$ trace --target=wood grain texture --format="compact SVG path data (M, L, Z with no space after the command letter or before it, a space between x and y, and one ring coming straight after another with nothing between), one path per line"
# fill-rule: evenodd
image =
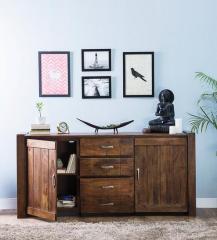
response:
M32 148L28 148L28 206L30 207L34 207L34 149Z
M31 215L47 219L48 220L54 220L56 213L56 202L57 197L56 188L57 188L56 183L56 150L50 150L50 144L48 145L48 149L44 148L47 144L42 144L42 140L38 145L34 143L34 146L43 146L43 148L34 147L28 147L28 204L27 213Z
M129 213L134 211L134 180L131 176L131 178L83 178L80 179L80 186L81 208L81 212L84 213L107 213L115 212L119 213L122 212Z
M166 145L154 146L147 145L141 146L136 146L135 155L135 168L140 170L140 174L139 179L137 178L135 182L135 199L136 212L152 212L150 211L159 212L167 211L172 212L187 212L187 150L186 146L172 145L174 146L168 146L166 141Z
M27 171L28 173L27 164L27 154L26 143L26 139L24 134L18 134L17 137L17 217L20 218L25 218L27 215L26 209L27 207Z
M187 133L174 135L164 134L145 134L137 132L127 133L120 133L116 135L107 133L91 134L80 133L72 134L55 134L36 136L17 134L17 207L18 217L26 217L27 213L37 216L41 215L45 219L47 218L56 219L56 208L57 186L54 187L54 183L57 184L56 173L56 163L57 153L55 148L58 146L58 154L64 154L67 149L66 145L67 141L76 141L75 150L77 154L77 176L62 176L57 178L65 178L73 179L73 188L69 186L69 181L62 181L62 184L67 184L67 186L62 186L60 190L76 193L77 205L76 210L71 212L72 214L87 213L127 213L140 212L144 213L155 212L178 212L195 216L196 205L195 180L195 138L194 134ZM85 189L90 193L84 195L84 186L81 182L85 179L88 180L93 179L103 181L105 178L107 185L112 178L119 182L122 179L128 180L135 176L135 185L136 189L135 194L136 203L134 206L134 178L132 183L124 185L124 193L118 191L114 194L114 188L106 188L102 191L109 191L110 194L98 193L93 189ZM109 171L103 172L97 169L100 163L107 164L114 164L114 171ZM29 147L29 151L27 151L26 141L34 140L33 147ZM104 144L113 144L113 148L100 148ZM36 174L39 178L35 191L34 180L36 181L35 170L38 172ZM40 156L39 162L35 163L33 155ZM140 170L140 178L138 185L137 172L138 167ZM46 139L46 142L39 145L35 141L42 141ZM36 190L40 197L33 198ZM134 150L136 161L134 168ZM54 141L50 146L47 142ZM86 153L80 157L80 152ZM113 205L104 205L107 203L113 203ZM88 146L82 144L88 142ZM28 174L30 181L26 179ZM37 153L38 148L41 154ZM82 197L81 203L80 205L80 197ZM37 207L33 207L36 202ZM64 209L64 214L68 211ZM98 185L94 182L93 186ZM57 146L55 142L59 143Z
M56 214L52 212L50 212L40 209L29 207L27 207L27 213L30 215L34 216L47 220L52 221L56 221Z
M133 146L133 139L131 138L122 139L118 138L99 138L95 139L89 138L82 138L80 141L80 156L83 157L92 157L99 156L97 157L106 156L132 156L134 147Z
M49 192L48 197L48 211L56 214L57 208L57 182L56 165L56 158L57 160L56 150L49 150L49 158L48 179L49 183L48 184L49 188L48 189Z
M188 197L189 215L192 216L196 216L196 168L195 149L195 134L193 133L189 134L188 135Z
M143 145L152 145L150 146L166 145L170 146L171 145L186 145L186 138L184 137L180 138L172 137L168 138L162 137L160 138L136 138L135 140L135 144L136 146Z
M32 139L28 139L27 142L27 147L40 148L55 150L56 148L56 143L52 141L48 141L42 140L43 141Z
M84 177L92 177L117 176L133 176L134 172L134 159L132 158L81 158L80 161L80 176Z

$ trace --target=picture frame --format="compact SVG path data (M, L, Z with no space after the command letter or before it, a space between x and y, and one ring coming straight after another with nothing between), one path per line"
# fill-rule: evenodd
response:
M111 71L111 49L82 49L81 51L82 67L82 71Z
M70 52L68 51L40 51L38 52L39 74L39 96L42 97L69 97L70 95Z
M123 52L123 97L154 97L154 52Z
M88 99L107 98L111 98L111 76L83 76L82 79L82 98L84 99Z

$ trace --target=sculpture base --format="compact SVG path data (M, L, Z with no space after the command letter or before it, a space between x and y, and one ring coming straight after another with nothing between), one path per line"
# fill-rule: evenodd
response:
M171 126L167 125L152 125L154 126L150 126L150 132L155 133L169 133L169 127Z

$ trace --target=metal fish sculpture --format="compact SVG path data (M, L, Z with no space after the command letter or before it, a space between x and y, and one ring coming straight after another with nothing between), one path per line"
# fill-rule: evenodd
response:
M78 118L76 118L80 121L89 126L93 128L95 128L95 133L99 133L98 132L99 129L106 130L113 129L115 135L116 132L118 135L118 128L120 128L126 126L131 123L135 121L133 120L129 121L120 123L121 124L112 124L104 126L98 126L85 121Z

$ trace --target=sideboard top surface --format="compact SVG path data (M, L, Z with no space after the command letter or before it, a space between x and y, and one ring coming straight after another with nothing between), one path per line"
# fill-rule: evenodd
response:
M194 134L189 132L185 132L178 134L158 133L153 133L133 132L121 132L117 134L110 132L92 133L80 133L74 132L76 133L62 134L55 133L39 135L34 134L34 135L24 133L22 134L17 134L19 135L17 136L22 135L26 138L34 138L41 137L39 138L50 139L55 138L59 139L78 138L82 138L89 137L87 138L110 137L134 137L162 137L166 138L173 137L185 137L189 135L190 134Z

